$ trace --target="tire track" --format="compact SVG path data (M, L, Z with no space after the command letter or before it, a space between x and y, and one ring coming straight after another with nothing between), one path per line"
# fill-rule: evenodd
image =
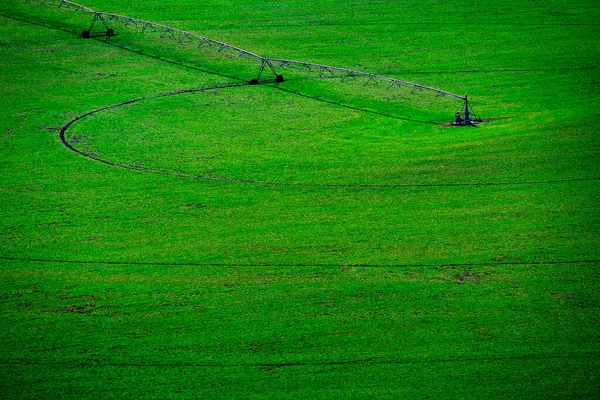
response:
M559 260L535 261L495 262L496 261L465 263L406 263L386 264L364 263L296 263L292 264L280 263L210 263L188 262L149 262L102 260L75 260L34 258L2 256L0 259L8 261L31 262L63 264L106 265L137 266L176 267L198 267L231 268L242 267L253 268L270 267L275 268L279 267L302 268L392 268L418 268L471 267L496 266L543 265L558 265L587 264L600 263L600 259Z
M67 140L66 133L73 124L87 117L104 111L121 107L140 102L145 100L213 90L246 86L251 86L246 82L238 82L229 84L210 86L193 89L188 89L158 94L157 95L133 99L93 110L76 117L61 127L59 135L62 143L70 150L82 156L107 165L115 167L160 175L182 178L256 185L286 187L314 188L316 187L327 188L386 189L421 188L456 187L472 188L481 187L527 185L554 184L600 180L600 178L576 178L545 180L517 181L483 182L457 182L423 183L373 184L317 183L282 182L274 181L246 179L207 174L195 175L179 171L167 170L162 170L111 161L79 149ZM354 109L358 111L375 114L397 119L404 119L393 116L320 99L315 99L342 107ZM313 97L275 86L285 92L309 98ZM405 119L408 121L422 123L437 124L435 122ZM260 84L271 84L269 80Z
M598 69L598 65L590 65L588 66L571 67L551 68L511 68L489 69L476 69L454 70L426 71L416 71L406 70L394 72L398 74L414 75L419 74L425 75L446 74L461 74L492 73L513 73L517 72L521 73L538 72L561 72L584 71L593 71Z
M542 354L509 355L505 356L485 357L445 358L413 359L409 358L403 359L394 359L390 360L369 358L348 360L310 361L267 363L188 363L145 363L125 362L119 363L96 361L40 361L27 359L1 360L0 365L43 366L107 367L124 367L173 368L187 367L196 368L265 368L274 369L278 368L311 367L350 365L365 367L373 365L399 365L432 364L469 363L494 362L572 359L589 359L598 357L599 353L583 353L581 354L566 354L562 355L550 354L546 355Z
M404 21L400 22L396 21L362 21L360 22L315 22L309 25L305 24L296 24L292 23L286 24L275 24L265 25L266 28L292 28L296 27L301 28L320 26L333 27L356 26L360 27L365 26L458 26L460 27L467 26L478 27L476 26L486 27L490 26L505 27L596 27L600 27L600 24L594 23L554 23L550 22L546 23L532 23L488 22L472 22L468 21L460 22L452 22L446 21L442 22L436 21ZM248 29L242 24L234 26L227 27L229 28ZM219 28L214 26L212 29Z

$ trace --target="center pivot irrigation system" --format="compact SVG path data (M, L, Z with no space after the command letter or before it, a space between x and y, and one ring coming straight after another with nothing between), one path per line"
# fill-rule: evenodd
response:
M393 78L348 69L298 61L264 57L228 44L189 32L155 23L110 13L100 12L66 0L23 0L27 2L50 6L84 13L90 15L91 25L80 33L83 38L96 37L100 35L109 38L115 36L117 32L110 26L118 24L125 28L146 34L152 33L162 38L168 38L180 44L192 45L197 49L203 49L212 50L223 55L249 59L257 62L259 66L259 71L256 77L247 82L252 85L259 84L266 69L273 74L274 78L261 81L281 83L285 81L284 76L277 71L286 67L301 72L311 74L318 78L335 78L343 80L360 81L364 86L384 84L387 90L395 88L409 88L412 94L421 91L426 91L436 95L459 100L463 102L463 110L455 114L455 120L451 125L468 126L476 126L481 120L473 118L473 112L467 97L426 86ZM106 30L98 31L93 29L100 23Z

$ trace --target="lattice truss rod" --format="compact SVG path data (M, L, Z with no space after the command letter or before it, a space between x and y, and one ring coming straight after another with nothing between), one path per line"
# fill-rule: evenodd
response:
M446 96L458 99L465 100L467 97L455 94L438 89L418 84L397 79L359 71L336 67L304 62L271 58L264 59L275 67L280 68L285 67L312 74L320 78L334 78L344 80L355 80L362 79L363 85L366 86L371 84L376 85L383 83L387 85L387 89L406 86L413 88L412 92L415 93L419 91L432 91L442 96Z

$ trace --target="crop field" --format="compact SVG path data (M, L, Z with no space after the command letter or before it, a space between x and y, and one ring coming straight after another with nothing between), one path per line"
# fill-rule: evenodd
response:
M228 54L229 48L201 48L169 31L148 32L122 21L92 24L93 14L42 4L42 0L0 0L0 191L0 391L2 398L243 398L272 399L463 398L600 398L600 3L588 0L441 1L437 0L145 1L79 0L83 6L191 32L264 57L338 67L416 83L468 98L476 117L483 121L476 127L450 126L463 101L415 87L323 76L323 71L275 63L275 73L250 57Z

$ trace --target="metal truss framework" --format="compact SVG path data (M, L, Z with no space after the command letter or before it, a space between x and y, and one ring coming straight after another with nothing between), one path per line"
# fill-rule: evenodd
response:
M100 12L66 0L23 0L27 2L51 6L90 14L93 18L90 28L82 32L82 36L90 38L90 32L97 23L101 23L106 29L106 36L112 36L116 33L110 26L111 22L117 22L128 28L133 29L141 33L156 33L162 38L168 38L180 44L192 44L198 49L208 49L216 51L225 55L242 57L254 60L261 65L257 78L250 80L251 84L257 84L266 68L274 74L276 82L284 82L283 76L277 70L288 68L311 75L318 78L332 78L344 81L360 81L363 86L385 84L387 90L398 88L412 88L411 93L425 91L434 93L438 96L450 97L464 102L465 121L468 125L472 124L469 115L470 107L467 97L415 83L393 78L343 68L298 61L263 57L253 53L225 43L189 32L159 24L134 18L105 12Z

